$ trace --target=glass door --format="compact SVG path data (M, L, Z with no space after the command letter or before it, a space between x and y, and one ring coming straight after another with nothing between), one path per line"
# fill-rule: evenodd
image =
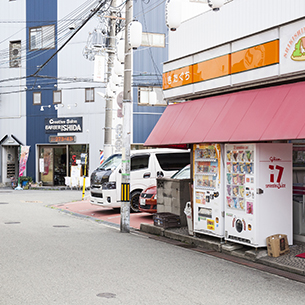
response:
M57 147L53 149L54 163L54 185L65 185L66 167L66 147Z
M43 185L45 185L49 186L53 185L53 179L54 175L53 166L53 148L45 147L40 147L40 153L39 151L40 161L42 165L40 169L40 181L42 181Z
M65 176L67 176L67 162L66 158L67 154L66 153L67 149L66 146L42 146L39 150L40 175L39 179L42 181L43 185L49 186L58 185L65 185Z

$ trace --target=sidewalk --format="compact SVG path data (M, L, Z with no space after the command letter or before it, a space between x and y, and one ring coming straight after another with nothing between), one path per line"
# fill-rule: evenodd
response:
M200 237L189 236L187 227L166 229L165 229L148 224L141 223L140 231L176 240L200 248L209 249L209 250L230 255L236 257L286 271L304 276L305 274L305 258L294 257L298 254L305 252L305 244L297 244L290 246L290 253L275 258L268 256L266 248L260 248L256 250L252 247L245 246L235 243L227 242L227 243L217 238L205 235L200 235Z
M82 201L77 201L63 204L53 205L52 207L59 209L64 212L72 214L81 215L88 218L92 218L97 221L104 222L108 224L119 226L120 224L121 217L119 209L105 208L90 204L90 200L86 199ZM142 223L153 224L152 214L147 213L130 213L130 227L134 229L139 230Z
M256 249L252 247L244 246L236 243L224 242L223 240L206 235L200 235L195 237L189 235L187 227L164 229L153 225L153 218L151 214L145 213L130 213L130 228L134 230L152 235L156 238L162 237L174 241L180 242L186 247L200 250L203 249L202 252L213 252L253 262L303 276L305 275L305 259L294 256L305 252L305 244L297 244L290 246L290 252L282 256L275 258L268 256L266 248L262 248ZM88 199L83 201L77 201L53 206L61 211L94 219L92 220L104 222L111 225L119 226L120 222L120 214L118 211L91 205Z

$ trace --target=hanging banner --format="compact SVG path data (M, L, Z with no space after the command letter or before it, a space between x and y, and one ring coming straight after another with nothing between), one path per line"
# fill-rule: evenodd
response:
M26 167L26 163L28 158L30 146L20 146L20 154L19 171L19 177L21 177L22 176L24 172Z

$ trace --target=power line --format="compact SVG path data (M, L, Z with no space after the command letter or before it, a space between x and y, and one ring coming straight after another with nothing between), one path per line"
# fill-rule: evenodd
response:
M16 77L4 79L0 79L0 83L9 82L19 80L26 79L33 76L37 77L39 73L48 62L72 39L84 24L94 16L99 11L92 8L92 2L93 1L89 0L72 12L59 21L60 22L57 23L61 25L56 28L59 30L59 34L56 35L60 38L55 42L59 45L61 41L64 41L60 48L37 70L34 74L22 77ZM71 29L68 33L66 31L72 20L77 20L83 24L78 26L77 30L71 35ZM29 61L49 51L50 50L43 50L39 49L41 50L32 51L30 55L26 60ZM160 83L159 75L160 77L162 75L152 57L151 50L150 51L150 56L153 62L154 68L157 73L155 74L159 80L158 82ZM88 12L88 4L90 4L90 13L88 17L87 21L82 21L84 16L85 12ZM7 57L8 49L0 51L0 66L1 64L1 56L4 57L3 52ZM164 0L157 5L148 7L147 9L152 8L147 12L149 12L165 2ZM102 1L104 2L98 1L100 4L96 7L102 9L103 5L107 3L107 0ZM119 10L122 10L126 3L126 0L116 8L122 8ZM102 13L109 9L111 2L112 1L108 0L109 2L108 8L100 11ZM141 13L146 14L146 12L142 4L142 9ZM26 50L26 45L23 44L22 50ZM21 60L23 61L25 60L24 55ZM96 13L92 14L93 10ZM148 0L146 4L151 1ZM21 28L17 33L22 30ZM141 77L147 77L142 75ZM147 22L144 20L145 24ZM8 61L6 59L6 64ZM93 3L96 4L96 1ZM29 68L29 65L26 66ZM67 38L67 40L64 39Z

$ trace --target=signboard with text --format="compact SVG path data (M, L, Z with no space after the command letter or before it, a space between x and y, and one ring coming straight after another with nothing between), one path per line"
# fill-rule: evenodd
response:
M49 134L53 134L58 132L69 133L82 132L82 117L72 117L70 118L45 118L45 132Z
M75 143L76 141L76 137L74 136L49 136L49 143Z

